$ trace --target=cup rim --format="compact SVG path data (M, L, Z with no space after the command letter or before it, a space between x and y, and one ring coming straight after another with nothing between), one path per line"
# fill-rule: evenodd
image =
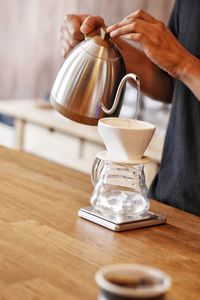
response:
M153 124L152 123L140 120L128 118L127 118L109 117L107 117L99 119L98 123L98 127L100 125L111 128L118 128L124 130L129 130L129 131L134 129L135 130L155 130L156 126ZM140 128L126 127L118 125L111 124L107 123L111 120L118 120L125 121L136 122L142 125L142 124L147 126L145 126Z
M154 297L160 295L161 295L167 292L171 286L171 279L169 275L168 275L164 272L156 268L144 265L136 264L113 264L115 265L110 265L103 267L95 274L95 278L96 282L101 289L109 292L115 294L122 296L126 296L130 297L131 296L147 298L148 297ZM161 283L155 287L137 288L138 289L127 287L123 287L116 284L112 283L107 280L106 280L104 276L110 272L116 271L120 271L122 270L127 270L134 271L132 270L142 271L149 274L159 277L163 279Z

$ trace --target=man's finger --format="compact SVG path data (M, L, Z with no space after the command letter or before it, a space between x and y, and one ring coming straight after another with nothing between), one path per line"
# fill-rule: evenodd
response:
M110 32L116 29L116 28L124 26L124 25L132 23L137 20L141 20L139 19L155 24L153 23L157 23L158 21L150 15L145 12L142 10L137 10L137 11L131 14L125 18L120 22L111 26L110 25L107 29L108 32Z
M65 58L66 58L67 54L73 49L70 44L66 43L65 44L61 46L61 55Z
M67 40L68 36L68 33L67 28L63 25L62 27L61 25L60 32L60 37L66 38Z
M120 27L125 26L123 25L127 25L131 23L131 20L129 19L124 19L124 20L118 23L112 25L107 28L107 32L111 32L115 30Z
M127 20L119 23L115 30L114 30L110 32L110 36L113 38L117 38L117 37L133 33L141 33L147 36L147 37L154 36L154 30L152 30L152 26L154 26L153 24L149 25L149 23L143 20L136 20L134 23L132 20L129 22L128 23Z
M149 14L146 12L142 10L138 10L134 12L127 16L124 20L131 18L135 18L144 20L151 23L155 23L159 21L157 20Z
M88 16L83 22L83 24L82 24L80 29L82 33L86 34L89 33L97 28L99 28L105 25L104 22L104 21L101 17L97 16Z
M80 27L82 23L81 17L74 15L66 15L64 19L64 22L67 29L68 27L69 32L72 37L73 38L80 41L83 39L83 35L80 31Z
M75 47L80 41L81 40L77 40L72 37L68 29L69 28L65 28L65 31L62 33L61 38L65 39L72 47Z

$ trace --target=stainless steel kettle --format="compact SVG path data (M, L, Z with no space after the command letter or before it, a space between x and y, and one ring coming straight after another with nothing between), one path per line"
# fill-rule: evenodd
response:
M68 55L57 76L51 92L51 104L57 111L66 117L78 122L89 125L96 125L99 119L108 116L118 116L121 108L123 96L123 87L125 82L128 78L132 78L136 82L138 90L138 98L139 96L139 78L134 74L128 74L125 76L126 72L125 65L121 54L118 48L110 38L105 28L101 28L100 35L96 35L92 37L86 37L85 40L78 44Z

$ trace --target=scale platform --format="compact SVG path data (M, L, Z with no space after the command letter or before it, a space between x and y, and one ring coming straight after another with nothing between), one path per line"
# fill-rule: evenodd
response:
M78 214L78 216L102 226L114 231L122 231L140 228L146 227L163 224L166 223L166 217L161 215L158 215L154 213L148 211L141 215L133 217L123 216L105 216L96 210L91 206L87 207L84 207L79 209Z

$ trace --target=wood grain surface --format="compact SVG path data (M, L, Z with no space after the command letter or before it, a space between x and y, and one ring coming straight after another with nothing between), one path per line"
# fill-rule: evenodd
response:
M78 217L77 212L80 207L88 205L92 187L88 176L27 154L0 147L0 300L59 299L97 299L98 289L94 281L95 272L102 266L115 263L141 263L159 268L166 272L172 277L173 285L166 300L198 300L200 295L200 254L200 222L198 217L159 203L155 201L151 202L152 210L166 214L168 221L166 225L147 228L118 233L113 232Z

